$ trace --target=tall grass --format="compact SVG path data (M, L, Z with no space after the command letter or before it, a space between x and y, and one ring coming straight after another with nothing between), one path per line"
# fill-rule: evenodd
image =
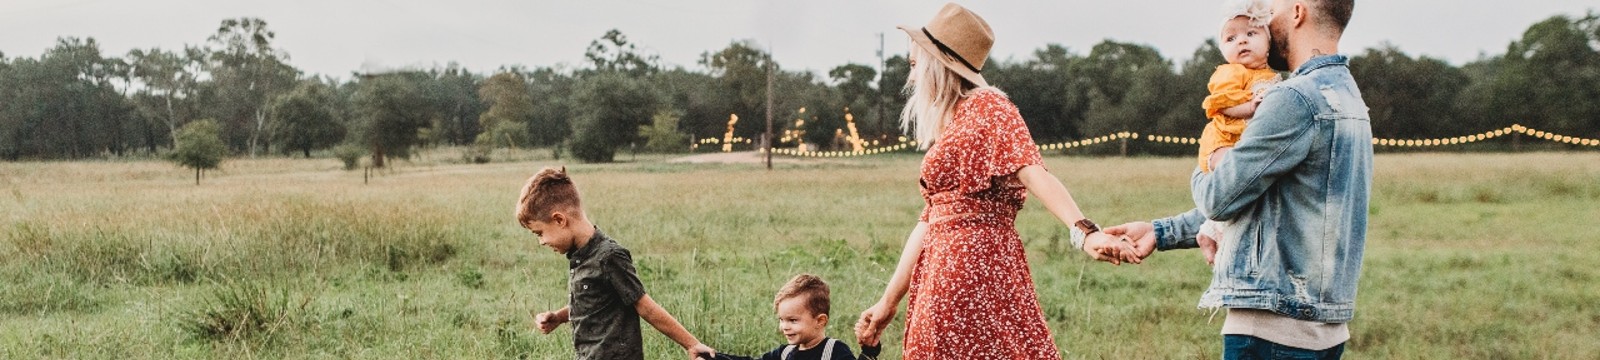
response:
M346 172L338 160L236 160L199 187L181 169L159 162L4 163L0 167L0 319L0 358L571 358L570 327L545 336L533 329L531 313L561 307L567 299L564 258L540 247L510 220L511 201L523 180L548 162L466 164L457 153L428 154L364 182L360 171ZM1380 154L1374 190L1371 232L1349 353L1356 358L1590 358L1600 351L1600 294L1592 290L1600 257L1592 226L1600 221L1600 153L1444 154ZM917 157L906 155L781 165L771 173L757 166L668 164L648 155L632 163L569 166L598 225L633 251L640 276L650 294L711 347L739 354L765 353L781 341L772 318L771 296L784 281L802 271L829 280L834 296L829 334L849 341L854 316L879 296L922 203L916 189ZM1142 266L1114 267L1089 261L1065 245L1066 229L1032 201L1018 219L1043 308L1066 358L1214 358L1220 351L1220 318L1193 306L1210 276L1198 252L1162 252ZM1189 158L1055 158L1046 161L1092 217L1106 225L1173 214L1188 209ZM677 346L645 326L646 351L650 359L682 359ZM886 357L898 358L899 324L890 328ZM532 152L509 158L539 158Z

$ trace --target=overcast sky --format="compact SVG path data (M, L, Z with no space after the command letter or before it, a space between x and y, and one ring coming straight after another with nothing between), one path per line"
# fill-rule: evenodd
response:
M889 55L905 53L907 41L895 24L923 25L944 1L810 0L797 1L725 0L623 1L619 0L497 1L463 0L436 1L316 0L242 1L224 0L0 0L0 51L8 57L37 57L60 36L94 37L107 55L121 55L134 48L181 49L184 44L203 44L224 17L262 17L277 34L277 46L291 54L290 63L305 71L345 78L368 62L387 67L459 63L476 72L488 72L508 63L534 67L556 65L579 66L587 44L612 28L618 28L646 52L657 55L665 65L697 69L701 53L726 47L732 40L749 39L773 50L778 62L788 69L802 68L822 72L848 62L877 65L881 32ZM1204 40L1214 36L1221 21L1216 0L1131 1L1003 0L963 3L988 20L996 33L995 58L1023 60L1048 43L1062 44L1079 55L1104 39L1152 45L1169 58L1186 60ZM1451 0L1359 1L1341 50L1353 54L1386 41L1413 55L1428 55L1460 65L1486 54L1499 54L1531 24L1557 14L1579 17L1600 7L1594 0L1455 1Z

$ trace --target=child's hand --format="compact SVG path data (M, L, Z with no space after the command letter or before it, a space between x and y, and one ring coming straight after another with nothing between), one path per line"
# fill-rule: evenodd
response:
M1216 240L1206 234L1203 233L1197 236L1197 242L1203 254L1208 265L1214 265L1215 256L1218 250L1218 248Z
M1203 254L1208 265L1214 265L1215 255L1218 251L1218 245L1217 240L1222 236L1222 223L1208 221L1202 225L1197 236L1197 243Z
M567 322L568 320L557 312L552 311L540 313L535 316L535 321L538 328L543 334L548 334L551 332L561 324Z

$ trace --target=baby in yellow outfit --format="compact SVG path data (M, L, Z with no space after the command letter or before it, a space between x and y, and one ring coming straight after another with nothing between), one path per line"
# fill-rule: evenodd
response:
M1271 9L1262 0L1228 0L1223 7L1225 19L1219 35L1219 47L1227 64L1218 66L1208 83L1209 94L1202 103L1209 121L1200 138L1198 162L1201 171L1211 172L1221 160L1223 156L1239 139L1267 88L1281 80L1279 75L1267 66L1270 37L1267 25L1271 17ZM1213 263L1218 241L1222 238L1227 223L1207 221L1200 228L1198 240L1208 263Z
M1209 122L1201 134L1198 161L1202 171L1210 172L1215 166L1213 159L1220 158L1219 149L1229 148L1237 142L1249 119L1254 115L1256 106L1267 88L1279 81L1279 75L1267 66L1270 36L1267 27L1272 12L1265 3L1258 0L1233 0L1227 2L1224 8L1227 18L1223 24L1219 37L1219 47L1227 64L1218 66L1208 82L1209 93L1202 104Z

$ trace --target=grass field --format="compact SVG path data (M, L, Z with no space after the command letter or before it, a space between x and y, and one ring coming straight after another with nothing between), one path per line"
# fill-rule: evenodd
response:
M0 358L145 359L190 358L571 358L570 326L544 336L533 330L531 312L560 308L566 300L564 258L541 247L512 221L510 207L523 180L551 161L465 165L424 159L392 169L363 184L362 173L341 171L337 160L233 160L197 187L190 172L159 162L0 163ZM1595 359L1600 352L1600 230L1600 152L1501 154L1410 154L1378 156L1367 253L1349 358ZM804 271L830 280L835 300L829 334L853 342L848 326L880 294L921 204L916 185L917 157L905 155L782 165L770 172L752 165L672 165L651 157L623 164L569 165L596 223L632 250L647 290L704 342L722 351L757 355L781 343L771 312L771 296L785 280ZM1094 264L1066 246L1066 229L1032 201L1018 221L1048 321L1066 359L1217 358L1221 317L1194 307L1210 275L1199 253L1191 251L1160 252L1140 267ZM1186 211L1189 158L1051 157L1047 164L1070 188L1089 215L1106 225ZM684 359L680 349L646 325L646 351L650 359ZM886 358L898 358L898 334L886 339Z

